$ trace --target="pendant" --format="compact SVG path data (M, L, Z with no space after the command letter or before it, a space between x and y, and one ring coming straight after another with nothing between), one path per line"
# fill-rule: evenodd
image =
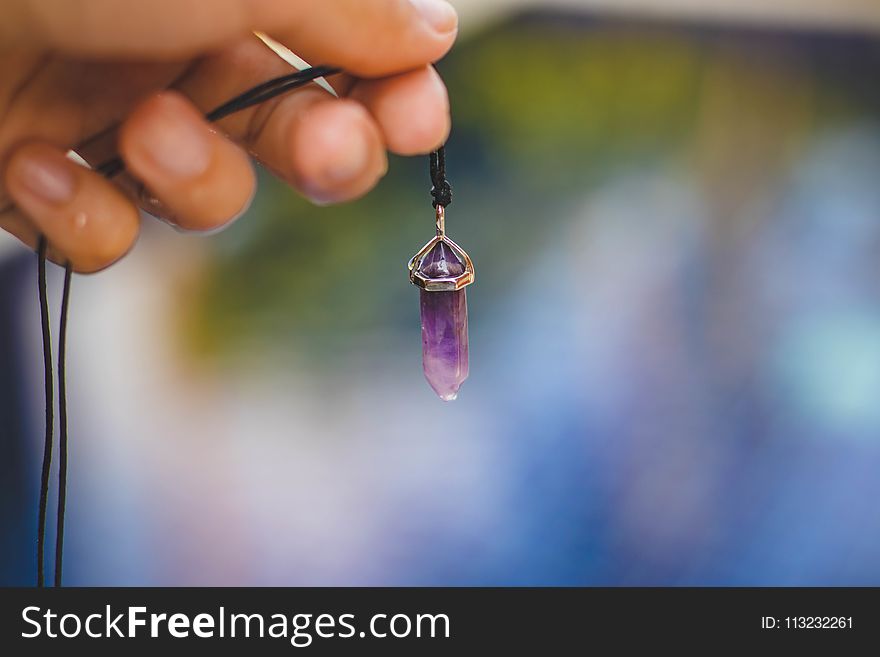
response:
M474 282L474 267L468 254L445 234L445 208L440 204L436 208L436 235L411 258L408 265L410 281L420 288L421 329L423 352L423 371L428 382L442 400L450 401L456 398L461 385L469 374L468 322L466 294L465 287Z

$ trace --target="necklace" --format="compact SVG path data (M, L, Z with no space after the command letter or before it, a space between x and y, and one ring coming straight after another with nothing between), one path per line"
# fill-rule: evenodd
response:
M452 202L451 187L445 175L445 150L443 146L429 156L436 234L409 262L410 281L420 288L421 322L424 373L430 385L444 401L456 399L459 388L468 375L468 325L465 287L474 281L474 269L468 254L447 236L445 230L445 208ZM38 283L45 377L45 433L38 512L37 563L37 586L45 587L45 547L50 475L54 444L54 398L51 338L46 277L48 241L41 235L37 247ZM66 336L71 283L73 272L69 262L65 264L58 343L59 468L54 581L56 587L62 586L63 549L67 480L68 433L66 389ZM257 85L206 114L207 121L215 121L341 71L335 67L313 66ZM121 158L117 157L96 166L96 171L110 179L121 173L125 167Z
M442 146L430 157L430 171L433 184L431 192L434 198L436 234L411 259L408 265L410 281L420 288L420 310L423 353L423 371L428 382L441 399L448 401L456 399L459 389L469 372L468 315L465 287L474 282L474 268L469 255L446 235L445 209L451 202L451 188L445 176L445 150Z

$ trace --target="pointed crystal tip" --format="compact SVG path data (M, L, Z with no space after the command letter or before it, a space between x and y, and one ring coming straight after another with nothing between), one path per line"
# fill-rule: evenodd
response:
M449 278L453 278L461 275L465 269L464 263L450 246L443 241L439 241L423 258L419 265L419 272L428 279Z

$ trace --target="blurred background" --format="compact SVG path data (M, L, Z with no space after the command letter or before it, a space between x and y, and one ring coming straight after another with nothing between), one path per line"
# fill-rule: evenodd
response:
M875 0L749 2L678 0L523 2L457 0L464 31L457 49L439 66L450 89L455 122L447 159L456 197L448 213L448 231L476 261L477 283L469 289L471 374L455 403L439 402L422 377L417 290L407 280L405 262L433 233L426 158L393 159L388 177L366 199L343 207L315 208L266 175L249 214L216 237L183 235L151 220L132 256L107 272L74 281L69 363L72 445L65 578L72 585L880 585L880 173L880 7ZM0 584L32 585L42 429L42 376L33 256L4 235L0 240L0 531ZM53 307L57 309L60 277L53 271Z

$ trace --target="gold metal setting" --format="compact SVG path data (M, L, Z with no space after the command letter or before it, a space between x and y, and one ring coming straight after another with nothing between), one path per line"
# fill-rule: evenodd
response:
M409 260L408 267L410 280L415 285L427 291L452 291L459 290L473 283L475 279L474 267L470 257L464 250L445 234L445 210L443 206L436 206L436 235L428 242ZM464 265L464 271L456 277L427 279L419 271L423 258L440 242L445 243L457 255Z

